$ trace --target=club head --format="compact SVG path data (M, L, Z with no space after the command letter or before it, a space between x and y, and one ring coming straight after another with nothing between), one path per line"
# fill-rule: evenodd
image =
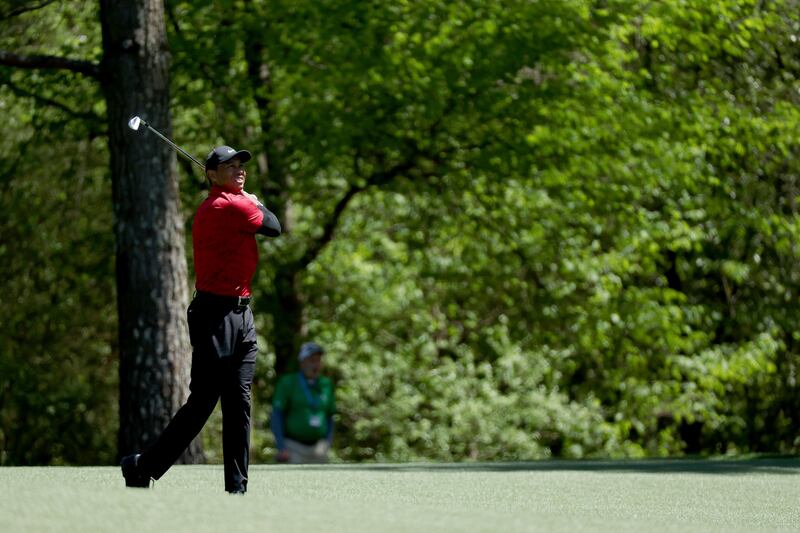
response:
M129 120L128 124L129 128L135 131L137 131L142 123L145 122L138 116L134 116Z

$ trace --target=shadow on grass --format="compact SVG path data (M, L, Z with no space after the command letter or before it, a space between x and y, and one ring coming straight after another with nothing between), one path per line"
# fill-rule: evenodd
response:
M436 463L362 464L306 465L299 467L306 470L329 469L381 471L402 473L415 472L550 472L558 471L601 472L679 473L717 474L721 475L758 473L773 474L800 475L800 457L770 457L745 459L715 458L649 459L635 460L622 459L618 460L546 460L522 462L462 463Z

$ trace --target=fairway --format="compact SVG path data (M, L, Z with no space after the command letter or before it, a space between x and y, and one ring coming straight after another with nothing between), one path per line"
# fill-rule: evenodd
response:
M550 461L519 463L354 465L304 466L253 465L249 492L244 498L223 493L222 466L176 466L150 490L126 489L117 467L8 467L0 469L0 531L111 531L115 533L169 531L467 531L800 531L800 459L746 460Z

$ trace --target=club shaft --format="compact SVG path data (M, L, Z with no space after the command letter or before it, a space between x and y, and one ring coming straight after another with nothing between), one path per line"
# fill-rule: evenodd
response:
M142 124L146 126L147 128L172 147L186 157L195 163L201 168L205 169L205 165L198 160L180 147L172 141L152 127L146 122L142 121Z

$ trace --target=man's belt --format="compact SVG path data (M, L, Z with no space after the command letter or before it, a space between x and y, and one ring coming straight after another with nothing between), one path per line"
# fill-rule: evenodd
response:
M251 301L251 297L237 296L227 296L201 291L196 291L195 298L230 306L241 307L247 307Z

